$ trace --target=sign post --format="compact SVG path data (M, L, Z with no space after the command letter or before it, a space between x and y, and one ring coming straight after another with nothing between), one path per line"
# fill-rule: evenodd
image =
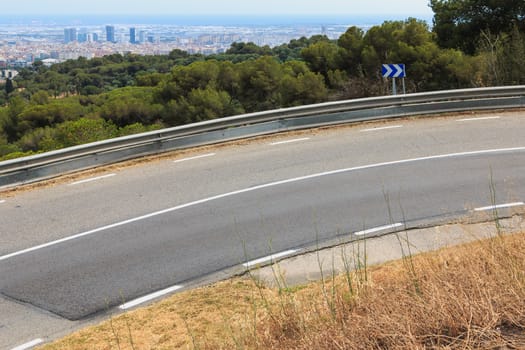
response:
M406 75L405 66L404 64L383 64L382 67L382 76L385 78L393 78L393 85L392 92L393 90L393 95L397 95L396 78L402 78L403 88L403 94L407 93L406 92L405 85L405 79Z

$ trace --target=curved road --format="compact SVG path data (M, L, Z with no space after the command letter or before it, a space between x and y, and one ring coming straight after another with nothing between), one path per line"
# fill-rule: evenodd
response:
M525 198L525 132L521 112L496 115L406 120L311 131L201 150L195 153L162 159L134 167L109 170L89 178L75 180L40 189L0 198L0 314L7 315L0 320L0 347L8 348L36 338L53 337L80 324L66 320L88 319L108 309L160 290L171 291L200 279L217 278L214 274L241 271L245 262L281 252L289 254L334 240L352 239L365 234L382 234L393 230L432 224L489 212L492 204L502 204L501 213L523 211ZM29 321L40 325L43 319L47 323L29 331L24 329Z

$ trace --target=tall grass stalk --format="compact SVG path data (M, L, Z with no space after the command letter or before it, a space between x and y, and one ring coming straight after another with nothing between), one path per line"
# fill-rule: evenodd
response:
M346 284L348 291L349 297L352 298L354 297L356 292L352 275L351 271L352 271L350 263L347 254L345 245L341 245L341 257L343 265L344 273Z
M109 322L110 328L117 345L117 349L120 350L121 350L120 339L120 337L114 325L113 318L114 317L110 317Z
M320 274L321 280L320 282L322 290L323 297L325 301L327 306L331 312L332 318L335 318L335 313L334 306L332 302L334 300L330 300L327 289L326 288L326 281L324 272L323 263L320 255L320 251L318 235L317 228L316 231L316 259L318 266Z
M404 236L403 238L399 232L395 232L395 236L398 242L401 252L403 262L410 280L411 280L415 293L421 297L422 293L420 286L420 282L416 270L413 259L411 244L409 239L408 232L406 225L406 221L407 222L405 213L404 208L399 197L398 198L398 204L402 217L402 221L405 226L403 232ZM383 190L386 205L387 205L390 224L394 224L396 221L393 216L389 194Z
M244 349L244 347L242 343L236 336L231 324L223 312L217 304L216 308L219 314L220 314L223 321L223 325L226 330L228 334L231 338L235 345L238 350Z
M191 344L192 344L194 350L199 350L200 348L200 347L197 342L196 338L188 323L186 318L183 316L179 314L179 315L183 322L187 332L191 340Z
M496 193L497 193L496 189L496 185L494 179L492 166L490 166L490 177L489 182L490 198L490 202L493 208L492 211L492 218L495 224L498 236L502 234L502 229L498 211L497 206L496 208L497 202Z
M271 306L270 308L270 303L264 292L264 286L261 280L255 276L252 269L248 266L245 267L245 272L249 278L255 285L264 307L267 313L270 317L274 317L273 314ZM244 261L250 261L247 251L246 245L246 241L242 239L242 243L244 255ZM256 304L254 307L256 308Z
M128 340L132 350L136 350L136 349L133 338L130 323L128 317L125 315L123 315L124 320L125 320L127 332L128 332Z
M336 308L336 278L335 259L334 252L332 249L332 254L331 258L332 264L332 268L331 293L331 300L330 302L332 318L335 320L337 311Z
M255 296L255 292L252 292L251 303L252 308L253 312L252 329L253 334L252 335L252 339L257 349L259 345L259 344L257 328L258 320L258 311L257 302Z

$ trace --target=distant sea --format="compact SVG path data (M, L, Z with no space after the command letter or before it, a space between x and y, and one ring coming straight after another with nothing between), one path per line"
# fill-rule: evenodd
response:
M360 15L318 15L300 16L294 15L262 16L246 15L248 16L236 15L229 16L221 15L190 16L176 15L144 16L140 15L55 15L0 15L0 24L29 26L33 25L82 26L88 26L112 24L177 25L212 26L264 26L273 25L277 26L300 25L346 25L367 26L380 24L387 20L402 20L412 17L427 21L429 25L433 19L427 15L420 16L414 15L401 16L377 15L364 16Z

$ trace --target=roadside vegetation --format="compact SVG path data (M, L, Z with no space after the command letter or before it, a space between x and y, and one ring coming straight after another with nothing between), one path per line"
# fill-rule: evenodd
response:
M117 316L96 326L85 329L52 344L46 345L43 349L326 349L517 349L525 348L525 233L509 236L498 235L492 238L416 256L407 255L401 260L378 266L367 266L365 260L353 254L343 257L347 262L346 272L341 275L325 276L322 281L289 288L278 274L279 288L267 288L254 278L237 278L175 295L157 304Z
M82 58L47 67L36 61L32 68L23 69L14 81L7 80L0 93L0 160L7 159L123 135L243 113L336 100L389 94L390 82L381 78L380 69L382 63L405 63L407 67L407 92L519 84L525 83L525 11L522 1L509 1L506 6L495 5L493 1L455 0L431 0L431 6L435 13L433 29L424 22L413 18L402 21L388 21L365 32L357 27L351 27L336 41L321 35L293 40L277 47L260 47L252 43L234 43L226 53L207 56L190 54L176 49L166 56L112 55L89 60Z

